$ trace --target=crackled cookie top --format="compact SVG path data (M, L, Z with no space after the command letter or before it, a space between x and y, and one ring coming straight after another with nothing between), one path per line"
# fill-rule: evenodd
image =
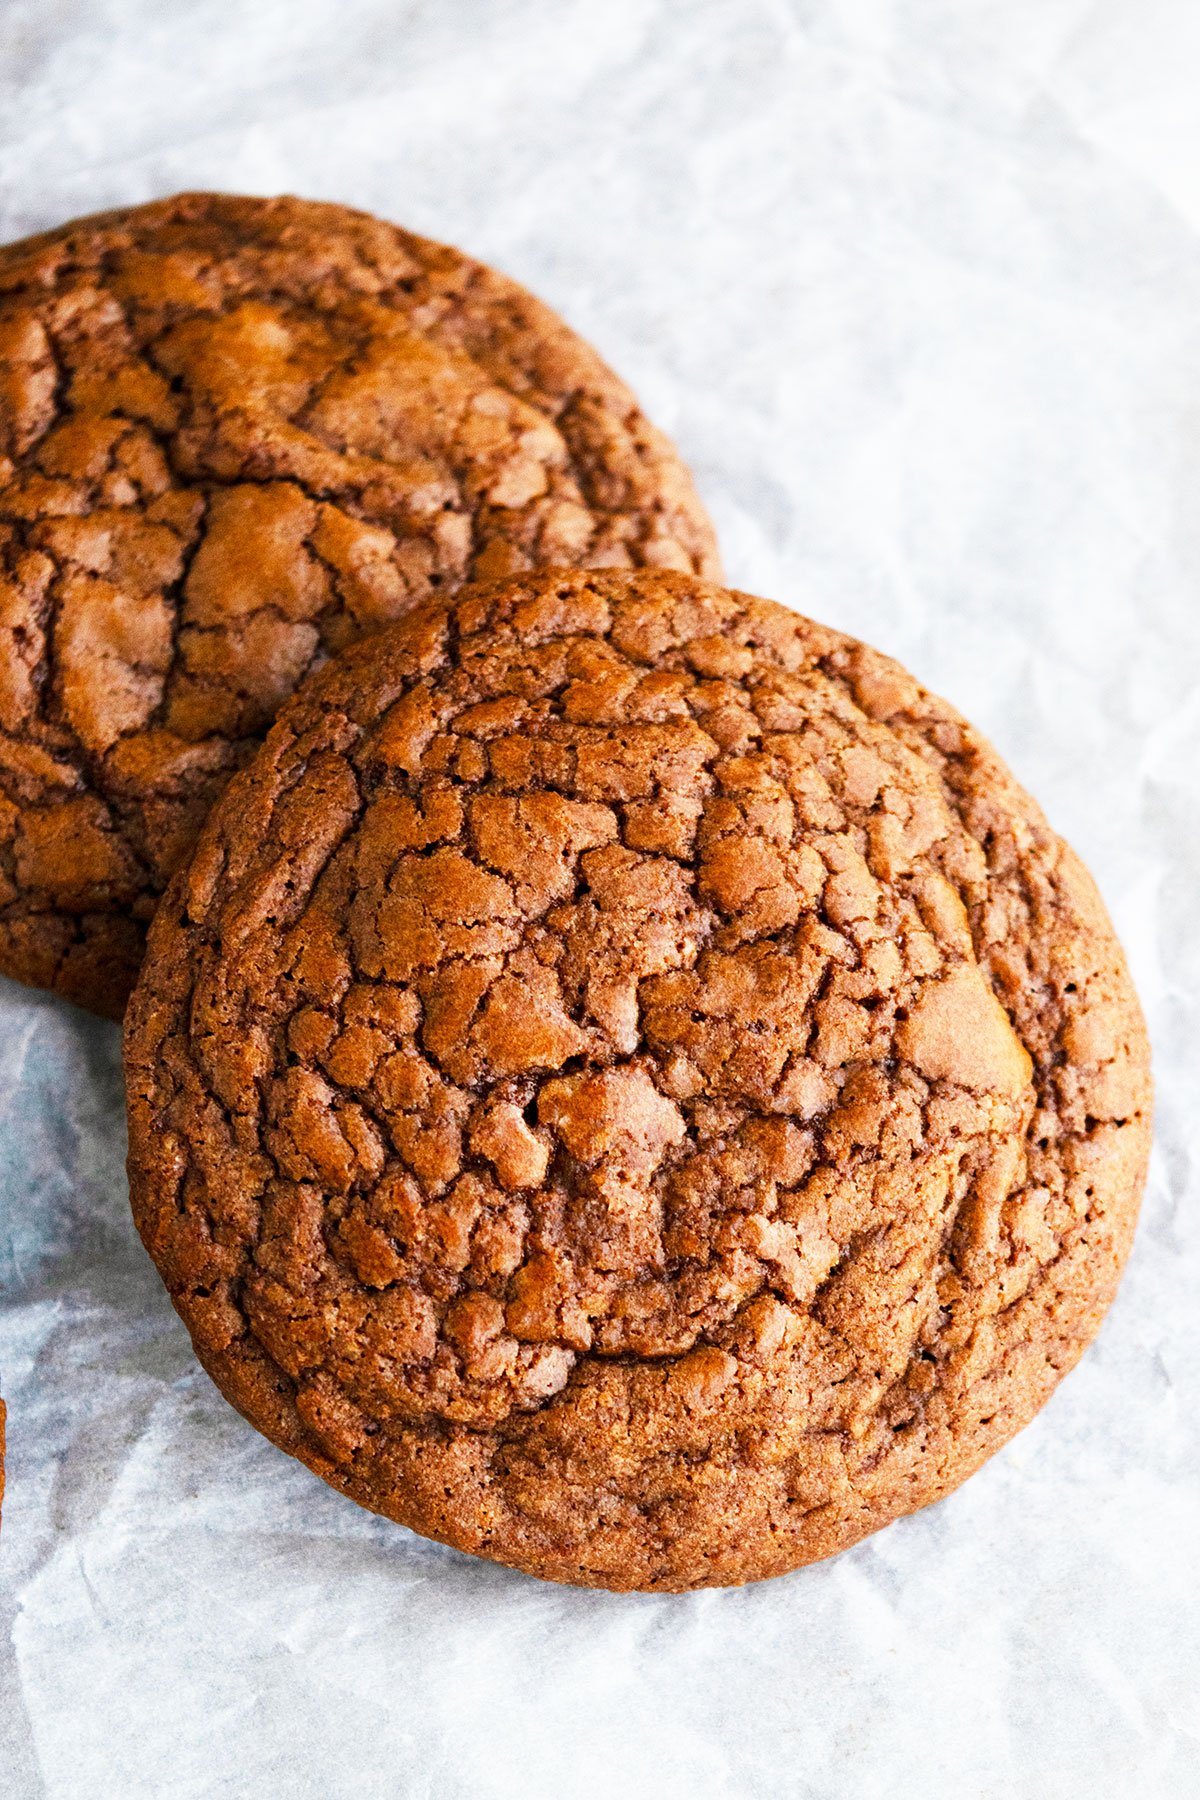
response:
M594 352L518 286L454 251L338 206L196 194L78 222L0 251L0 970L119 1015L141 954L145 920L221 785L250 752L298 679L334 651L433 593L535 566L656 566L716 574L713 533L677 456Z
M1111 928L1085 872L970 727L881 655L776 606L674 574L537 576L465 591L447 614L431 606L335 663L289 703L255 763L234 780L160 909L127 1031L133 1204L139 1228L216 1381L259 1427L355 1498L429 1534L546 1576L615 1587L679 1587L747 1579L810 1561L948 1490L1025 1421L1090 1338L1113 1290L1136 1211L1148 1131L1146 1048L1139 1014Z

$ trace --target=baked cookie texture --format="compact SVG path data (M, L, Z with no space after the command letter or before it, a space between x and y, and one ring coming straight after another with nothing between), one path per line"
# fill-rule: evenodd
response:
M434 593L543 564L650 566L719 574L713 533L680 459L590 347L519 286L462 254L338 205L195 194L91 218L0 250L0 971L119 1017L142 954L146 922L167 879L189 853L202 817L231 772L251 754L284 697L323 658Z
M352 1498L432 1537L555 1581L676 1591L767 1577L828 1555L951 1490L1031 1418L1098 1329L1131 1242L1151 1130L1147 1038L1120 950L1090 877L984 740L887 657L772 604L676 574L567 573L463 590L449 611L430 606L331 664L289 702L254 763L234 779L162 903L126 1023L132 1201L138 1227L213 1379L258 1428Z

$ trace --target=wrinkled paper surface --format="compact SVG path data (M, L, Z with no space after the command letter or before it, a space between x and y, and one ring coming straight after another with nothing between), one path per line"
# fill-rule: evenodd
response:
M208 0L3 0L0 4L0 237L193 185L330 197L369 207L493 261L541 293L599 345L689 457L722 534L730 579L878 642L980 723L1095 870L1130 954L1155 1038L1160 1122L1151 1185L1130 1273L1097 1345L1031 1428L956 1495L826 1565L743 1592L627 1598L555 1589L428 1544L353 1507L255 1435L198 1369L127 1214L118 1031L0 981L0 1379L10 1407L9 1488L0 1553L0 1790L10 1799L593 1797L1146 1797L1200 1793L1200 1230L1197 1223L1200 685L1200 11L1177 0L271 0L247 7Z

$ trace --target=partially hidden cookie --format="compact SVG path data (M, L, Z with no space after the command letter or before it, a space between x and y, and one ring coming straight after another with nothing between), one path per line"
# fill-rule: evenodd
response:
M339 205L195 194L76 222L0 251L0 971L119 1017L141 957L146 922L167 879L189 852L206 809L301 677L333 651L463 580L551 564L667 567L718 574L713 532L677 455L591 348L519 286L458 252Z
M233 780L160 908L126 1026L132 1198L136 1223L209 1372L253 1424L348 1496L429 1536L550 1579L618 1589L678 1590L766 1577L828 1555L951 1490L1030 1419L1093 1336L1115 1291L1138 1211L1151 1123L1147 1039L1121 952L1090 877L985 742L951 709L876 651L768 603L673 573L539 575L463 592L448 613L429 607L319 673L286 707L255 762Z

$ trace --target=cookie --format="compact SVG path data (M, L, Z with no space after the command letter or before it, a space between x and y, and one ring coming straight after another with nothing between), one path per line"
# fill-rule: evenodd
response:
M187 857L207 808L302 676L328 655L434 594L535 566L655 566L718 574L714 535L679 458L592 349L517 285L458 252L336 205L197 194L83 220L0 250L0 971L119 1017L142 954L146 923L169 876Z
M134 1218L208 1371L246 1418L348 1496L424 1534L543 1577L615 1589L678 1590L768 1577L832 1553L952 1489L1032 1417L1096 1332L1128 1251L1144 1176L1151 1113L1146 1034L1121 953L1090 877L981 737L887 657L770 603L672 573L532 575L463 591L448 612L428 607L329 666L290 701L254 763L234 779L161 906L125 1027Z

